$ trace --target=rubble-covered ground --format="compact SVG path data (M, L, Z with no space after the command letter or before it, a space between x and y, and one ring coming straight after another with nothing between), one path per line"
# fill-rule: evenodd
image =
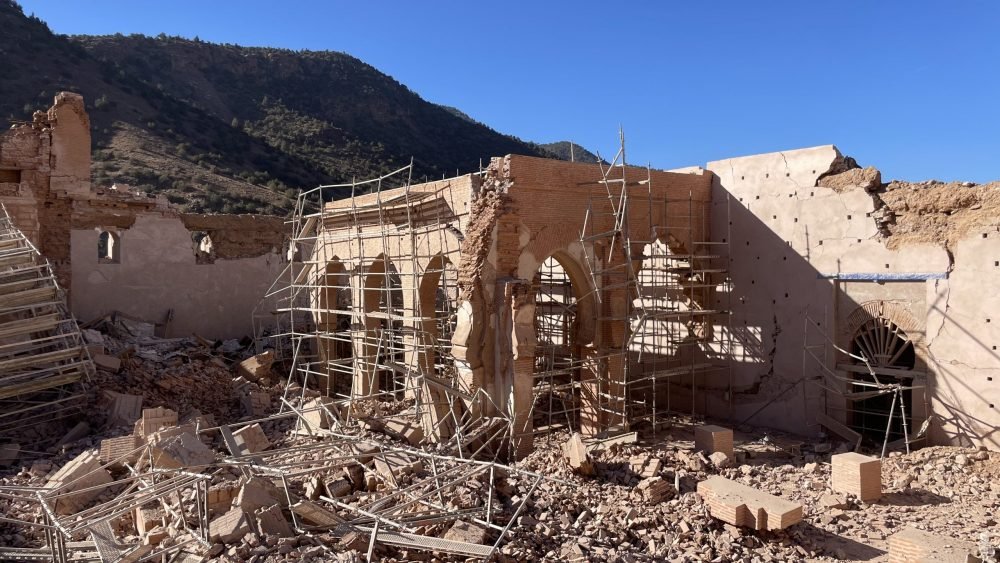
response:
M454 458L439 446L414 447L385 424L364 423L338 427L334 431L303 432L293 412L276 418L284 388L279 369L234 369L251 351L236 342L215 343L196 338L166 340L122 331L117 322L86 333L109 356L121 359L121 369L102 369L94 383L86 417L88 433L37 452L23 443L19 457L0 474L0 547L41 547L44 533L9 520L41 521L40 505L30 492L58 485L60 470L90 452L97 452L105 439L140 435L151 454L107 467L111 482L86 504L91 507L123 497L125 478L178 469L203 474L209 485L210 539L202 544L153 502L112 518L112 529L121 545L182 549L183 561L363 561L368 555L382 561L465 560L465 556L369 542L369 536L350 526L372 524L360 510L373 511L421 536L492 545L514 519L494 558L503 561L888 561L888 537L909 525L977 545L983 532L995 532L1000 501L1000 454L973 449L929 447L906 454L892 452L882 463L883 497L869 504L831 490L830 454L848 450L844 445L799 440L747 427L736 433L735 460L694 451L693 428L704 421L681 417L656 432L641 427L633 440L624 438L586 443L591 465L585 473L570 467L562 448L572 437L566 432L537 437L533 454L512 466L475 464ZM711 516L695 485L715 474L804 505L804 520L784 530L763 533L734 527ZM113 393L143 396L143 408L167 407L177 421L141 429L145 419L113 422ZM232 454L217 427L252 428L258 419L260 435L245 435L246 455ZM164 496L166 507L192 520L197 514L192 490ZM306 413L316 394L294 389L289 403ZM324 526L293 511L318 506L332 520ZM405 416L407 401L382 409L395 416ZM85 512L71 511L59 519L70 527ZM222 519L231 516L238 522L223 530ZM445 487L447 474L460 477ZM87 541L87 533L77 533L76 541Z

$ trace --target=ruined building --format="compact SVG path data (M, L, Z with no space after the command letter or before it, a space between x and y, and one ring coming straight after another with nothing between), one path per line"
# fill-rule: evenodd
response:
M257 411L252 392L247 400L251 416L292 416L299 434L320 435L359 425L460 460L485 456L512 463L531 455L541 436L567 430L589 441L668 426L677 412L733 426L768 427L811 439L829 437L886 451L937 445L1000 447L998 330L991 317L1000 307L989 280L1000 271L1000 226L995 185L883 182L876 168L861 168L832 145L737 158L669 172L625 165L621 151L611 163L583 164L512 155L495 158L478 173L419 184L410 182L410 166L371 181L303 190L291 218L184 214L154 197L117 187L91 186L89 123L80 96L62 93L49 111L0 135L0 200L37 264L46 263L72 314L81 325L117 313L152 324L160 339L194 334L214 340L254 336L257 349L282 370L281 398ZM52 351L17 330L25 322L16 301L0 325L0 367L9 361L12 371L0 374L0 396L9 422L38 388L20 386L42 372L89 360L74 325L59 333L67 362L24 372L25 358ZM706 480L704 493L715 514L734 494L762 502L755 529L782 529L802 518L801 507L777 505L752 491ZM55 380L34 409L71 394L90 366L71 380ZM732 450L732 436L707 426L709 449ZM358 452L342 434L332 434L344 456ZM473 548L432 544L452 553L483 556ZM868 471L864 458L843 471ZM44 312L66 323L66 310ZM0 284L0 298L19 289Z

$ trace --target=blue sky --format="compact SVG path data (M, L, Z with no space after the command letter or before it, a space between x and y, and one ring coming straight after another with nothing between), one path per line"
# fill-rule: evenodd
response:
M603 154L615 152L619 124L624 128L630 162L664 168L697 164L726 157L832 143L863 164L880 167L884 178L988 181L1000 178L1000 2L956 0L952 2L894 1L637 2L471 1L287 1L172 0L168 2L20 0L25 11L41 17L57 34L162 33L236 44L347 52L382 70L432 102L455 106L499 131L536 141L570 140Z

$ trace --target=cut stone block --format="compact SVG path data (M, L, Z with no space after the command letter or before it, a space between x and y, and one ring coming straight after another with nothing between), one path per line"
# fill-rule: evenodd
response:
M310 431L330 429L335 426L335 421L333 415L337 414L333 400L325 397L319 397L305 403L302 408L303 414L302 421Z
M160 440L151 447L151 454L154 468L161 469L184 469L196 472L200 471L216 460L216 453L209 448L196 436L189 432L183 432L177 435Z
M293 531L278 505L275 504L268 507L259 509L254 513L257 525L257 532L263 535L276 535L280 537L290 537L294 535Z
M332 528L345 521L340 516L316 503L306 500L301 500L292 506L291 509L299 518L312 525Z
M111 391L106 391L107 396L111 399L110 411L108 417L108 422L111 426L128 425L132 425L142 417L142 404L144 397L141 395L132 395L119 393Z
M403 475L420 471L423 467L422 461L418 458L414 458L401 452L390 452L375 456L375 467L377 472L387 479L390 484L397 485L397 479Z
M164 520L165 514L162 508L157 508L137 508L135 511L135 524L137 532L141 535L145 535L154 528L166 525Z
M648 504L657 504L664 501L671 496L672 486L665 480L660 477L654 477L641 480L637 487Z
M412 445L419 445L424 436L424 432L421 425L413 421L408 420L404 418L391 418L384 421L383 429L387 433L400 439L406 440Z
M698 483L697 490L704 500L712 516L733 525L747 527L757 530L775 530L787 528L801 521L803 514L802 505L769 494L719 476L714 476Z
M259 477L250 479L241 488L235 502L236 506L247 512L253 512L261 508L265 508L276 503L287 503L283 493L272 483L265 479Z
M650 456L639 455L630 459L630 466L633 472L643 479L650 478L657 476L661 468L662 463L660 459Z
M346 477L325 482L325 487L328 495L333 498L343 497L348 495L353 491L353 487L350 481Z
M717 452L725 453L730 460L734 460L734 451L733 430L714 425L704 425L695 428L695 450L704 452L707 455Z
M255 453L267 450L271 445L268 439L259 423L245 427L232 434L238 446L244 447L247 453Z
M239 495L240 487L229 483L223 483L209 488L208 493L208 507L210 512L215 514L228 511L233 501Z
M245 512L239 508L234 508L228 512L211 521L209 525L209 540L215 542L230 543L240 539L251 530L249 521Z
M882 497L881 474L881 461L877 458L866 456L853 452L833 455L831 459L832 471L832 489L836 492L851 494L866 502L873 502Z
M121 368L121 361L118 357L102 354L94 354L92 359L97 368L113 373L117 373Z
M89 450L82 453L61 468L47 482L46 489L61 489L57 495L107 484L113 482L111 475L105 469L100 469L101 465L98 452L93 450ZM62 515L72 514L81 510L88 504L102 494L102 488L57 497L52 503L55 513Z
M135 463L141 453L136 451L142 444L142 440L133 435L128 435L120 437L101 440L100 447L100 460L102 464L107 464L115 460L119 460L126 463Z
M447 540L478 544L486 544L488 530L473 523L470 523L459 520L444 534L443 539Z
M940 536L910 527L908 527L889 537L889 563L957 563L978 562L983 561L976 555L980 552L973 544Z
M574 433L567 442L563 443L563 454L569 465L573 470L583 475L595 475L594 467L588 451L583 441L582 436L578 433Z
M143 409L141 418L137 425L136 435L144 438L164 428L178 425L178 415L175 411L162 407L155 407L157 408Z
M274 359L273 351L270 350L263 353L244 360L238 364L237 370L240 375L251 381L256 382L270 374L271 369Z
M260 391L247 391L240 394L241 405L245 414L252 417L259 418L270 414L271 408L271 396L269 393Z

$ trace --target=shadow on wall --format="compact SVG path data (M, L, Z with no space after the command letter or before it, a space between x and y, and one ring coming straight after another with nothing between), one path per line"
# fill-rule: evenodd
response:
M733 422L775 427L810 436L829 431L817 424L816 413L825 413L880 444L888 426L889 404L844 399L844 392L862 390L845 382L862 376L857 371L836 369L857 361L837 352L825 335L847 350L858 334L845 334L847 316L868 314L861 307L869 298L888 300L920 292L922 300L906 299L904 304L922 323L925 318L926 280L886 281L884 271L861 259L847 264L862 278L848 291L837 278L844 273L840 254L866 251L865 245L883 246L875 240L877 229L869 214L875 209L871 197L860 189L847 197L829 188L817 186L818 179L844 162L832 146L718 162L708 165L718 175L713 189L713 237L729 242L730 293L718 291L715 307L732 310L727 326L715 326L716 342L698 352L708 359L731 357L731 373L710 374L700 384L705 391L694 395L693 410L720 417L725 412ZM915 391L907 406L909 428L912 436L926 410L922 393ZM869 315L874 325L886 320ZM723 343L731 340L731 349L725 351ZM804 353L807 345L817 359ZM891 369L911 370L912 366ZM901 418L897 406L894 417Z

